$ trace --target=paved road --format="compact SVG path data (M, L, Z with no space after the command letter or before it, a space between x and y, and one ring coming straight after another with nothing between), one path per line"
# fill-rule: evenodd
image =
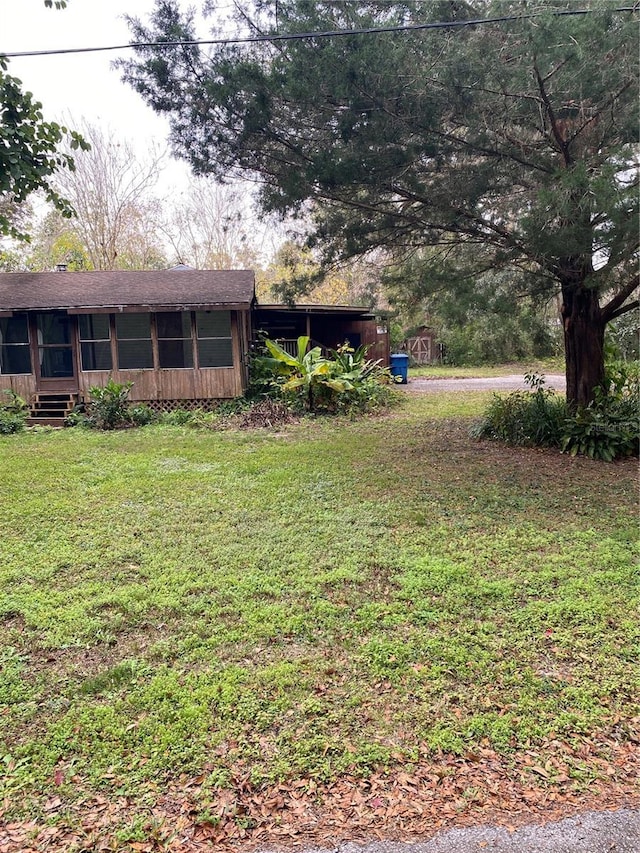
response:
M410 377L407 385L398 385L399 388L415 392L464 391L483 391L487 390L498 391L507 391L523 389L527 388L522 375L514 374L505 376L485 378L439 379L426 379ZM566 384L564 375L552 374L545 376L545 387L561 392L565 392Z
M576 817L553 823L525 826L510 832L504 828L492 827L479 827L468 829L455 829L440 833L429 841L414 843L378 842L362 845L347 841L335 847L310 849L299 853L483 853L589 853L640 853L640 810L622 809L614 812L588 812Z

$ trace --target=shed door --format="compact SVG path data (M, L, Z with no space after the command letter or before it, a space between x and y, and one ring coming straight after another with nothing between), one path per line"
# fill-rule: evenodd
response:
M75 331L72 318L64 312L40 312L35 317L36 370L39 390L64 391L77 390L77 383L75 339Z

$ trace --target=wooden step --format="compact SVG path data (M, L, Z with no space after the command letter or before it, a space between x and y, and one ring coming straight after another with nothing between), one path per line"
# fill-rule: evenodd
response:
M62 418L54 417L35 417L29 416L26 422L27 426L48 426L58 428L63 428L66 424L66 417Z
M48 406L46 407L42 405L32 407L30 411L30 416L36 418L56 417L61 418L66 417L73 408Z
M79 394L75 392L64 392L52 393L37 392L31 400L28 423L55 426L63 426L66 418L79 402Z

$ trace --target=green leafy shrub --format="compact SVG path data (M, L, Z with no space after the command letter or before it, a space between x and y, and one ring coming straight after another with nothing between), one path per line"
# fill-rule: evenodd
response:
M22 431L25 427L29 412L27 405L24 399L9 388L0 392L5 398L0 400L0 434L13 434Z
M319 408L323 408L325 399L331 396L331 391L338 392L346 390L346 384L332 375L330 362L322 356L320 347L309 348L309 336L300 336L297 341L297 351L295 355L290 354L274 341L267 339L265 345L271 357L264 360L263 364L272 368L276 385L280 385L283 395L290 395L291 400L302 404L303 408L309 411L315 411Z
M350 387L337 398L336 410L345 412L362 411L369 411L389 405L392 398L393 379L389 369L383 366L380 359L374 361L367 358L367 346L360 346L356 350L345 344L337 350L330 351L332 358L332 370L337 378L349 383Z
M544 387L545 382L544 377L534 374L526 374L525 381L530 387L531 391L515 391L503 397L495 394L482 420L472 428L472 434L476 437L500 440L510 444L523 446L559 446L565 427L567 416L566 401L552 390Z
M172 426L186 426L195 428L206 427L210 426L215 418L215 413L206 411L202 408L198 408L191 410L180 408L169 412L164 413L159 416L159 423Z
M366 359L366 346L355 350L346 345L330 352L330 357L323 356L320 347L309 348L309 337L299 336L295 355L288 353L275 341L265 340L264 344L269 355L258 357L254 360L260 385L265 389L269 388L271 398L281 398L288 402L294 410L313 412L345 413L356 410L367 411L389 402L391 377L388 369L382 367L379 362Z
M244 398L233 398L219 401L214 410L213 417L220 416L232 416L243 412L251 407L252 403Z
M75 406L67 416L65 420L65 426L70 427L74 427L78 426L83 427L87 427L92 426L88 419L84 404L80 404Z
M265 334L260 332L260 338L251 348L247 359L248 371L248 383L245 398L249 401L276 397L280 396L280 386L275 380L277 375L282 375L274 367L268 350L265 345Z
M636 360L631 361L613 360L606 365L605 382L606 392L608 397L620 400L628 400L633 403L637 403L640 390L640 361Z
M132 423L136 426L144 426L154 422L158 419L155 411L147 405L142 403L137 403L129 408L129 413Z
M561 449L573 456L579 454L609 462L621 457L637 455L640 438L639 420L637 412L630 412L628 406L606 400L591 405L578 411L573 417L567 420L565 433L561 442Z
M573 417L567 419L560 446L562 450L574 456L579 454L606 461L612 461L617 458L638 454L640 442L640 422L639 399L640 373L637 362L613 362L607 366L605 389L596 389L594 401L587 407L578 410Z
M544 378L535 374L526 374L525 379L533 390L514 392L505 396L495 395L482 420L471 429L475 437L495 439L516 445L556 447L573 456L582 455L609 462L618 458L638 454L640 445L639 374L637 363L614 362L607 367L605 387L596 390L594 402L572 414L567 409L565 399L544 388Z
M93 386L89 388L90 399L86 406L87 424L98 429L107 430L127 427L133 424L128 398L133 384L132 382L118 383L110 378L104 386Z
M196 415L196 411L180 408L168 412L162 413L159 417L160 423L175 426L181 426L190 425L193 421Z

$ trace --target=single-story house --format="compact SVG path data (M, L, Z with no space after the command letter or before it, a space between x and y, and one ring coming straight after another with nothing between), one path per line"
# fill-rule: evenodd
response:
M118 383L133 382L130 400L144 402L158 410L209 405L211 401L241 396L247 387L247 354L256 332L263 327L271 336L285 338L307 333L326 347L344 340L343 332L368 343L376 323L366 309L310 307L290 310L284 306L256 306L254 272L249 270L206 271L180 267L161 271L122 271L19 273L0 273L0 389L10 388L30 403L32 417L52 421L63 417L79 402L86 398L90 387L104 385L110 376ZM336 322L333 332L326 319L333 316Z

